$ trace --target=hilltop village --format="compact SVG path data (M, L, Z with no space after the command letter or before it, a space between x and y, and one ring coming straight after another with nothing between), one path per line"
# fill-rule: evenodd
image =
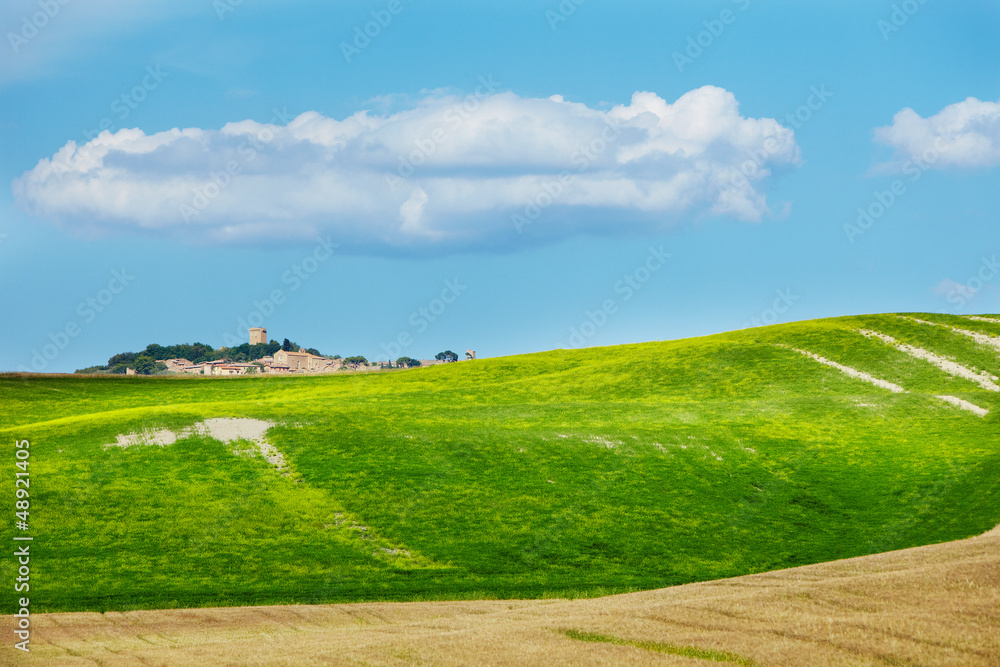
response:
M405 357L398 360L395 365L387 361L369 362L363 357L340 358L323 356L303 349L279 349L272 354L248 361L240 362L225 359L204 361L195 363L183 358L162 359L157 362L165 366L157 371L163 373L183 373L216 376L229 376L254 374L323 373L343 371L362 372L387 369L431 366L458 360L458 356L450 351L440 354L434 359L412 359ZM249 346L268 345L266 327L249 328ZM124 371L128 375L142 374L135 368L129 367ZM465 359L475 359L475 350L466 350Z

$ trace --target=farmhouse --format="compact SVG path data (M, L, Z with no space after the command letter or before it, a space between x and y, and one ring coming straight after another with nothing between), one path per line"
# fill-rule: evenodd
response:
M180 371L174 372L183 372L195 374L214 375L219 375L223 373L216 372L215 368L227 365L226 361L207 361L198 364L194 364L186 366ZM167 363L168 371L172 371L172 365L167 362L179 361L177 360L168 360L165 364Z
M282 350L279 350L273 355L274 363L285 366L292 370L313 371L319 371L326 370L336 361L339 368L340 360L331 360L302 351L295 352ZM335 370L332 367L328 370Z
M166 370L169 372L184 372L186 368L192 366L192 364L189 360L181 358L176 358L162 361L166 366Z

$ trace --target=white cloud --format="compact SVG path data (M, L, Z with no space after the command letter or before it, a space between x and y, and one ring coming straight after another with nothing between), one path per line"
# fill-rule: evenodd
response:
M900 168L908 161L913 161L917 166L952 167L986 167L1000 164L1000 102L980 101L972 96L963 101L947 106L936 114L927 118L920 117L912 108L906 108L895 114L892 125L875 129L875 140L894 149L894 159L886 166Z
M518 238L511 215L539 212L524 234L555 239L580 232L656 231L683 215L720 214L754 222L769 212L763 188L773 167L798 164L799 154L793 132L772 119L742 118L734 95L710 85L685 94L672 104L649 92L636 92L630 103L601 111L554 96L547 99L524 98L509 92L462 98L433 90L408 109L381 116L364 110L340 121L311 110L283 125L243 120L217 130L193 128L146 134L137 128L103 133L81 147L72 141L13 182L17 200L31 212L73 230L91 233L136 228L203 241L224 242L297 238L324 232L346 247L481 247Z

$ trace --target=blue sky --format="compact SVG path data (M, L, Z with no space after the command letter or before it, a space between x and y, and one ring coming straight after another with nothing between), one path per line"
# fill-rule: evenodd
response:
M759 324L865 312L918 311L997 313L1000 309L998 170L1000 143L1000 6L989 2L604 2L275 2L13 1L0 8L0 179L0 256L1 370L70 371L152 343L233 343L245 321L329 354L428 357L447 348L490 356L701 335Z

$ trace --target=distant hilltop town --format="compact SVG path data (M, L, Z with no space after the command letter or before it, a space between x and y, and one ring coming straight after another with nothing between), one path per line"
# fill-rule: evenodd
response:
M266 327L249 328L249 342L239 346L217 350L200 343L169 346L150 345L142 352L117 354L110 358L107 365L79 369L77 373L121 374L130 375L175 374L182 373L213 376L230 376L260 374L363 372L431 366L460 360L458 355L449 350L437 354L434 359L417 359L401 357L394 362L388 361L369 362L364 356L346 357L321 355L315 348L304 349L286 338L282 344L274 340L268 342ZM475 350L467 350L464 359L469 360L476 358Z
M224 360L212 360L194 363L182 358L165 359L161 362L166 366L165 372L211 375L243 375L252 373L333 372L345 368L345 361L341 358L330 358L302 350L291 351L280 348L271 355L263 356L251 362L237 362ZM257 327L249 329L249 346L268 345L266 328ZM366 362L352 364L352 370L366 369L371 365ZM126 374L136 374L136 370L128 369ZM441 363L436 360L432 363Z

